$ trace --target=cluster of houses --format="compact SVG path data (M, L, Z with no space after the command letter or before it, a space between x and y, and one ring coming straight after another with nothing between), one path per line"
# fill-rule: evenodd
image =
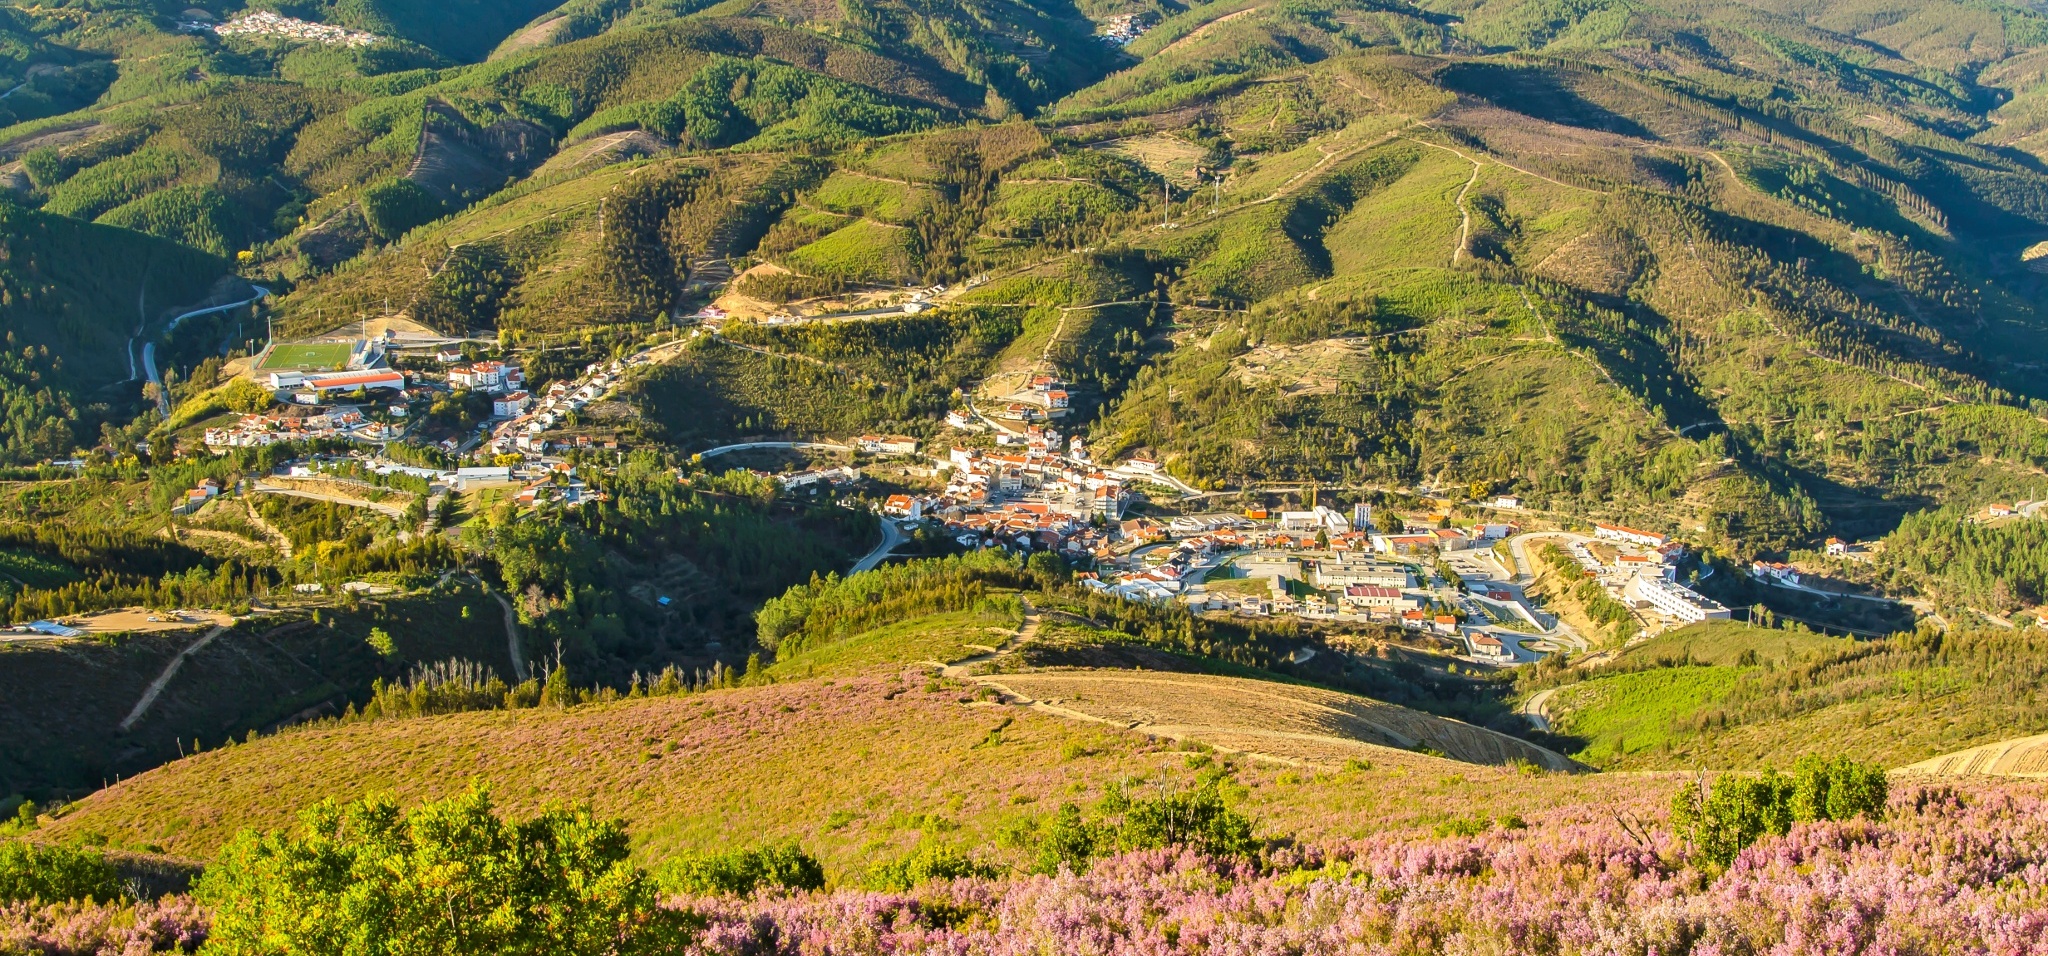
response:
M566 416L611 395L633 359L591 363L575 381L554 381L538 400L525 391L510 391L494 399L494 415L507 420L498 425L489 446L492 453L503 454L514 452L543 454L559 444L543 437L546 432L561 425ZM578 436L582 447L589 446L588 436Z
M1626 526L1602 523L1595 525L1594 538L1632 547L1633 551L1618 548L1611 564L1603 562L1589 548L1575 542L1570 548L1571 555L1588 573L1596 577L1611 596L1633 607L1646 607L1684 624L1732 617L1729 608L1676 582L1677 565L1685 555L1685 547L1665 535Z
M938 469L948 478L944 492L920 496L896 495L884 503L884 513L893 517L941 522L964 547L1004 546L1028 550L1056 550L1075 558L1110 554L1111 544L1121 536L1114 530L1130 497L1121 480L1083 458L1067 454L1067 444L1055 429L1032 425L1014 446L994 452L954 447ZM853 447L864 453L885 456L915 455L917 445L912 438L868 435L855 439Z
M261 447L276 443L316 439L350 439L373 442L389 441L403 436L404 428L366 419L358 409L350 406L337 406L323 412L286 408L277 411L245 415L232 426L209 428L203 432L203 443L210 447Z
M953 447L943 468L950 469L948 484L936 510L956 507L967 513L977 511L1008 501L1027 501L1044 504L1051 513L1066 514L1085 522L1097 516L1110 523L1119 520L1129 497L1121 479L1086 460L1068 456L1056 431L1042 429L1033 431L1031 443L1018 450L990 452Z
M1071 413L1071 395L1065 382L1051 375L1035 374L1028 380L1024 389L1008 397L1000 417L1027 423L1045 422L1062 418Z
M219 36L247 36L270 37L357 48L372 46L382 41L381 37L367 32L285 16L268 10L251 11L225 23L213 24L204 10L186 10L186 19L180 24L188 33L211 32Z
M1099 36L1102 41L1119 47L1126 46L1144 33L1148 25L1144 14L1120 14L1110 18L1104 26L1104 31Z

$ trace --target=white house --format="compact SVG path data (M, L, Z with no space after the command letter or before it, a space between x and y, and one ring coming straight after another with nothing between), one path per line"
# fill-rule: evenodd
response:
M1603 539L1620 541L1655 548L1663 547L1670 539L1665 535L1624 526L1601 523L1595 525L1595 537Z
M1801 575L1797 568L1785 563L1757 560L1752 563L1752 577L1795 586L1800 583Z
M530 393L523 391L515 391L508 394L495 398L493 404L494 413L497 417L510 418L523 414L530 405L532 400Z
M1483 631L1473 630L1467 632L1467 642L1471 657L1478 660L1500 663L1511 663L1514 659L1514 653L1499 639Z
M1391 609L1403 603L1402 593L1398 588L1365 584L1347 586L1344 591L1343 602L1346 606L1357 608Z

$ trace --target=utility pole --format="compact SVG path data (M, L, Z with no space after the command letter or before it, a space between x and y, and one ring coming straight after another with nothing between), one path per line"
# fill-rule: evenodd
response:
M1163 173L1162 180L1164 191L1164 206L1162 214L1162 226L1166 225L1170 223L1171 201L1171 193L1170 180Z

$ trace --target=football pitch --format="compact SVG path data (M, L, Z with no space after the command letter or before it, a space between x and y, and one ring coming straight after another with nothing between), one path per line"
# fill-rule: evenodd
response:
M307 369L319 369L338 370L345 366L354 350L351 343L286 343L276 345L265 357L258 368L264 370Z

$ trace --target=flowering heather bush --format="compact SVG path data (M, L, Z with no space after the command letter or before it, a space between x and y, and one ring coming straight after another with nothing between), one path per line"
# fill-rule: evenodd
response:
M707 954L910 953L1074 954L1231 953L1793 954L2048 953L2048 805L2035 793L1986 788L1961 799L1947 790L1917 791L1895 797L1887 823L1805 823L1744 850L1717 880L1684 862L1667 833L1657 832L1645 846L1620 825L1577 824L1416 841L1391 837L1288 853L1267 869L1171 850L1144 851L1103 860L1085 874L937 883L908 894L845 891L751 901L730 898L673 901L710 919L698 949Z
M1910 788L1893 796L1885 822L1805 822L1743 850L1718 878L1688 863L1670 834L1587 817L1465 836L1372 839L1276 851L1263 864L1172 849L1145 850L1102 859L1082 874L941 880L904 893L845 889L784 896L676 898L666 905L696 912L705 926L689 950L702 956L903 953L1085 956L1089 954L1577 954L1895 956L1942 953L2048 956L2048 803L2039 787L1972 784L1969 789ZM125 908L78 905L0 908L0 954L137 954L193 948L208 926L205 913L183 897Z
M64 903L47 905L22 903L0 906L0 953L42 956L110 956L193 950L205 939L210 920L208 912L188 897L174 896L155 903L118 904Z

